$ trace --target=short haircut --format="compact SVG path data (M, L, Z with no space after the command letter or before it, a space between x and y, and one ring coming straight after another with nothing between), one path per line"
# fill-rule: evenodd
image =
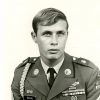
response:
M32 25L33 29L37 36L38 25L48 26L51 25L55 24L57 21L61 19L66 21L67 27L66 28L67 30L69 26L68 23L67 19L64 13L57 9L53 8L48 8L44 9L37 13L37 15L33 18Z

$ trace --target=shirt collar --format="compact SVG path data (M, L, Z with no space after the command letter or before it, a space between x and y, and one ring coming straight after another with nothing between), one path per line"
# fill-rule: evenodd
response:
M58 73L60 68L64 60L64 57L58 64L53 67L55 70L58 75ZM45 72L46 75L47 73L47 69L48 71L49 66L48 66L44 63L42 59L41 58L41 63L43 68Z

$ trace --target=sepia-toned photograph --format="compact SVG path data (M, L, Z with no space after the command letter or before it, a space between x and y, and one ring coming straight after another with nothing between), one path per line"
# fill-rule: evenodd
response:
M3 0L1 6L2 11L1 16L1 36L0 40L1 46L1 73L0 71L1 81L0 85L1 87L1 96L2 100L100 100L100 45L99 47L100 39L100 1L98 0L56 0L48 0L50 1L44 0L41 1L37 0L28 0L30 1L24 0Z

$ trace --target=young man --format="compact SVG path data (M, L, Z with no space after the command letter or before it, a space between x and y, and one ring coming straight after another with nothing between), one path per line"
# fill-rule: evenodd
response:
M74 57L64 52L65 47L68 35L68 23L65 15L60 11L56 9L52 8L46 8L48 9L44 9L37 14L34 18L32 24L34 32L31 33L33 39L38 45L40 53L40 57L34 58L35 57L31 58L30 57L25 60L16 68L13 81L11 87L13 95L14 100L99 100L100 92L100 72L96 66L91 62L88 60L81 58Z

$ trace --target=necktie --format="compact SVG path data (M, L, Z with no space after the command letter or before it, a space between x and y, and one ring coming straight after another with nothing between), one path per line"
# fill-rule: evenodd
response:
M49 68L47 72L48 73L50 73L49 84L50 90L54 82L55 78L54 77L54 73L56 73L54 69L55 68Z

